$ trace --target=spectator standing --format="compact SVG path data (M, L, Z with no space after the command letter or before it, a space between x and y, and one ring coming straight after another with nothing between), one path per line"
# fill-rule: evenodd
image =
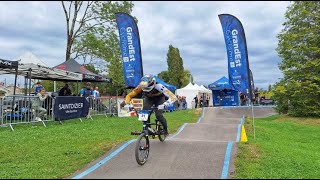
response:
M245 106L246 104L246 95L244 93L240 93L240 98L241 106Z
M95 87L94 94L93 96L94 100L95 109L98 110L98 109L99 105L98 107L100 100L100 95L99 88L97 87Z
M100 93L98 87L95 87L94 94L94 99L98 99L100 97Z
M193 98L195 101L195 108L197 108L198 102L198 95L197 95Z
M71 94L71 89L70 89L68 84L66 83L64 87L60 89L59 94L59 96L71 96L72 92Z
M94 92L92 88L92 86L90 82L87 82L86 85L86 87L82 89L81 89L80 93L80 97L85 97L89 103L89 107L90 107L87 117L88 119L90 116L90 109L94 108L93 107L93 101L92 97L94 96Z
M209 106L209 102L210 98L209 94L207 94L206 99L206 104L208 108Z
M43 87L44 88L41 84L41 83L39 80L36 84L34 91L34 94L37 95L40 91Z
M259 94L258 87L256 87L254 91L254 94L255 104L259 104Z
M94 93L92 89L91 84L92 83L88 82L86 83L86 87L82 88L80 92L80 96L83 97L88 98L86 97L91 97L95 94Z
M186 98L185 96L182 97L182 101L183 107L182 105L183 109L187 109L187 105Z

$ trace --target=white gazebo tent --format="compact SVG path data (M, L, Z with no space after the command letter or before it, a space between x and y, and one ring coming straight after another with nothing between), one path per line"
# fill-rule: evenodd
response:
M31 52L29 51L16 58L13 60L19 60L19 63L26 64L30 64L39 65L43 67L50 67L39 58Z
M199 91L199 95L202 96L202 94L207 94L205 95L210 97L209 102L208 106L209 104L209 106L212 105L212 92L204 87L203 85L200 86L195 83L194 85Z
M188 85L182 88L176 90L175 93L175 94L180 96L184 96L186 97L187 107L189 109L193 108L193 106L192 102L194 97L198 95L199 91L199 89L197 88L190 82Z
M208 94L210 98L209 101L209 106L212 106L213 105L212 96L212 91L206 88L202 85L200 87L202 90L203 91Z
M194 83L194 87L200 91L202 92L202 90L198 84Z

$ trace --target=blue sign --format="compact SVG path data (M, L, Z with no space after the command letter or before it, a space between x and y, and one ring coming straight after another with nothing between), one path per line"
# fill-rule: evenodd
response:
M247 49L246 40L244 30L242 25L240 21L235 17L229 14L220 14L219 17L222 27L227 51L228 63L228 69L230 84L233 85L236 90L245 94L252 100L251 91L251 85L249 77L249 65Z
M59 120L58 121L62 120L78 118L87 116L89 112L89 104L88 100L84 97L74 96L67 96L59 97L59 96L55 98L54 109L54 114L55 120Z
M238 92L234 90L230 90L225 89L227 90L212 90L213 104L215 106L237 106L239 105L239 101Z
M123 67L125 82L128 87L134 87L138 86L143 75L142 59L141 52L139 33L139 31L137 25L132 16L129 15L125 13L116 13L116 20L119 32L120 41L120 45L122 58Z

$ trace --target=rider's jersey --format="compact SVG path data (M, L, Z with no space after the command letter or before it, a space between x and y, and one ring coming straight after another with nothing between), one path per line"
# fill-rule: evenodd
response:
M156 82L154 89L149 92L143 92L140 86L138 86L131 92L126 96L125 101L126 104L129 104L132 98L136 96L140 93L142 92L144 93L145 96L150 97L154 97L162 95L162 94L169 98L167 101L167 102L172 103L176 101L177 99L177 97L168 89L163 85L160 82L159 84L156 80L155 84Z

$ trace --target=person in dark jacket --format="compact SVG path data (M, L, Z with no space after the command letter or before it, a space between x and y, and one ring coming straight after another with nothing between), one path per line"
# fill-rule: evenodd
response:
M195 101L195 108L197 108L198 102L198 95L197 95L193 98Z
M71 90L68 85L69 84L65 84L65 86L64 87L60 89L59 94L59 96L71 96L72 92L71 94Z

